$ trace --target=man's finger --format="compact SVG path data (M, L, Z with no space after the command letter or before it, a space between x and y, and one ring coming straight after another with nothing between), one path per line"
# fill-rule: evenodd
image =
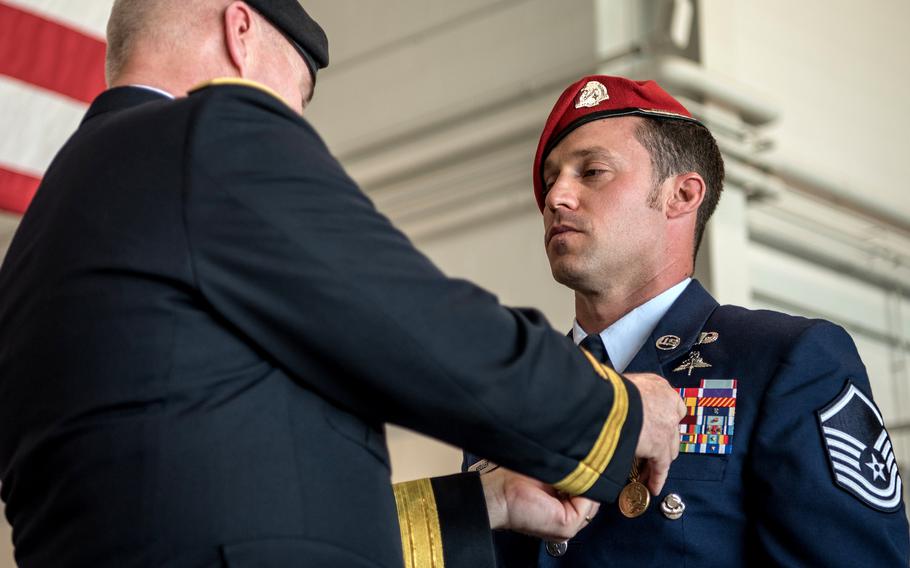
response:
M585 516L585 522L590 523L599 511L599 503L591 501L590 506L586 515Z
M679 420L681 420L688 414L688 410L685 404L681 398L679 398L677 404L677 412Z
M651 469L650 465L646 462L643 466L639 474L638 481L649 488L649 483L651 475Z
M578 516L585 519L592 518L596 515L599 509L599 503L583 497L576 496L571 498L571 506L575 511Z
M669 466L669 462L652 460L650 463L650 473L648 481L648 486L651 493L656 496L660 493L668 476Z

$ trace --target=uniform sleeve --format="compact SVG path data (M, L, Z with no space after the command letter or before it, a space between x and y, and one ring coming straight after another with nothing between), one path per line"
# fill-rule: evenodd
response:
M220 87L193 96L203 97L188 141L184 214L197 286L210 307L293 380L361 416L372 420L396 423L459 446L574 494L584 494L602 501L613 501L624 483L641 425L641 403L636 389L616 373L583 355L569 340L553 330L537 311L507 309L491 294L465 281L446 277L382 216L331 156L315 132L303 121L253 89Z
M874 404L865 369L850 337L843 329L827 322L812 325L802 333L779 368L763 400L751 448L752 457L745 472L749 492L747 496L750 533L746 538L757 564L792 566L830 566L833 560L848 565L885 566L907 566L910 533L898 485L896 501L888 507L866 499L870 493L863 490L861 478L868 474L860 471L871 458L860 459L862 446L878 444L884 450L887 436L871 408ZM839 477L850 461L855 471ZM849 396L851 384L861 396ZM832 433L832 423L838 426L838 432ZM836 439L831 446L826 438Z
M492 538L483 490L477 473L466 473L451 476L419 480L396 484L394 490L406 568L419 568L430 566L441 568L495 568Z

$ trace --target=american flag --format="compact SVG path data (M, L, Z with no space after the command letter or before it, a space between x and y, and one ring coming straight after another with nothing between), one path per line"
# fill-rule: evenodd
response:
M114 0L0 0L0 124L4 135L0 137L0 210L22 214L26 209L53 157L77 127L90 102L105 88L104 78L105 26Z

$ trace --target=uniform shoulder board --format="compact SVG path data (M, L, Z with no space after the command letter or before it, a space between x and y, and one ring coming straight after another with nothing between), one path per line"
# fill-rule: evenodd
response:
M242 86L255 89L265 93L283 102L283 98L271 88L263 84L253 81L240 78L224 77L226 78L218 78L207 81L195 86L188 91L189 95L204 91L213 87L224 86Z
M827 406L817 412L820 427L825 443L827 456L836 485L873 509L884 512L895 512L901 507L902 484L892 446L880 412L872 401L860 391L852 381L848 380L842 392Z

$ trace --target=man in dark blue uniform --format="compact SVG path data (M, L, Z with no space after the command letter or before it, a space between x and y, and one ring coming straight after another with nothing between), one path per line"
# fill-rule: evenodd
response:
M496 535L500 567L707 566L907 566L908 528L895 456L874 400L864 366L848 333L829 322L718 304L691 276L701 234L719 199L724 175L722 159L710 132L655 83L592 75L571 85L555 105L541 137L533 171L536 198L544 218L546 250L555 279L576 291L576 318L571 337L620 371L649 371L663 374L677 388L689 411L680 425L680 458L673 463L667 483L649 502L637 501L632 480L616 506L605 506L598 517L566 545L503 532Z
M533 311L507 309L473 284L446 278L372 207L300 114L312 92L317 69L327 64L326 37L295 0L117 0L109 27L109 89L94 101L79 129L56 157L8 252L0 276L0 477L19 564L24 567L261 566L376 567L483 564L483 543L456 531L474 526L490 542L479 482L470 476L391 487L382 422L395 422L476 451L551 484L565 493L613 501L636 454L649 459L659 486L675 453L675 425L685 408L659 376L621 377L556 333ZM473 502L474 521L460 525L453 504ZM404 559L398 517L406 534Z

